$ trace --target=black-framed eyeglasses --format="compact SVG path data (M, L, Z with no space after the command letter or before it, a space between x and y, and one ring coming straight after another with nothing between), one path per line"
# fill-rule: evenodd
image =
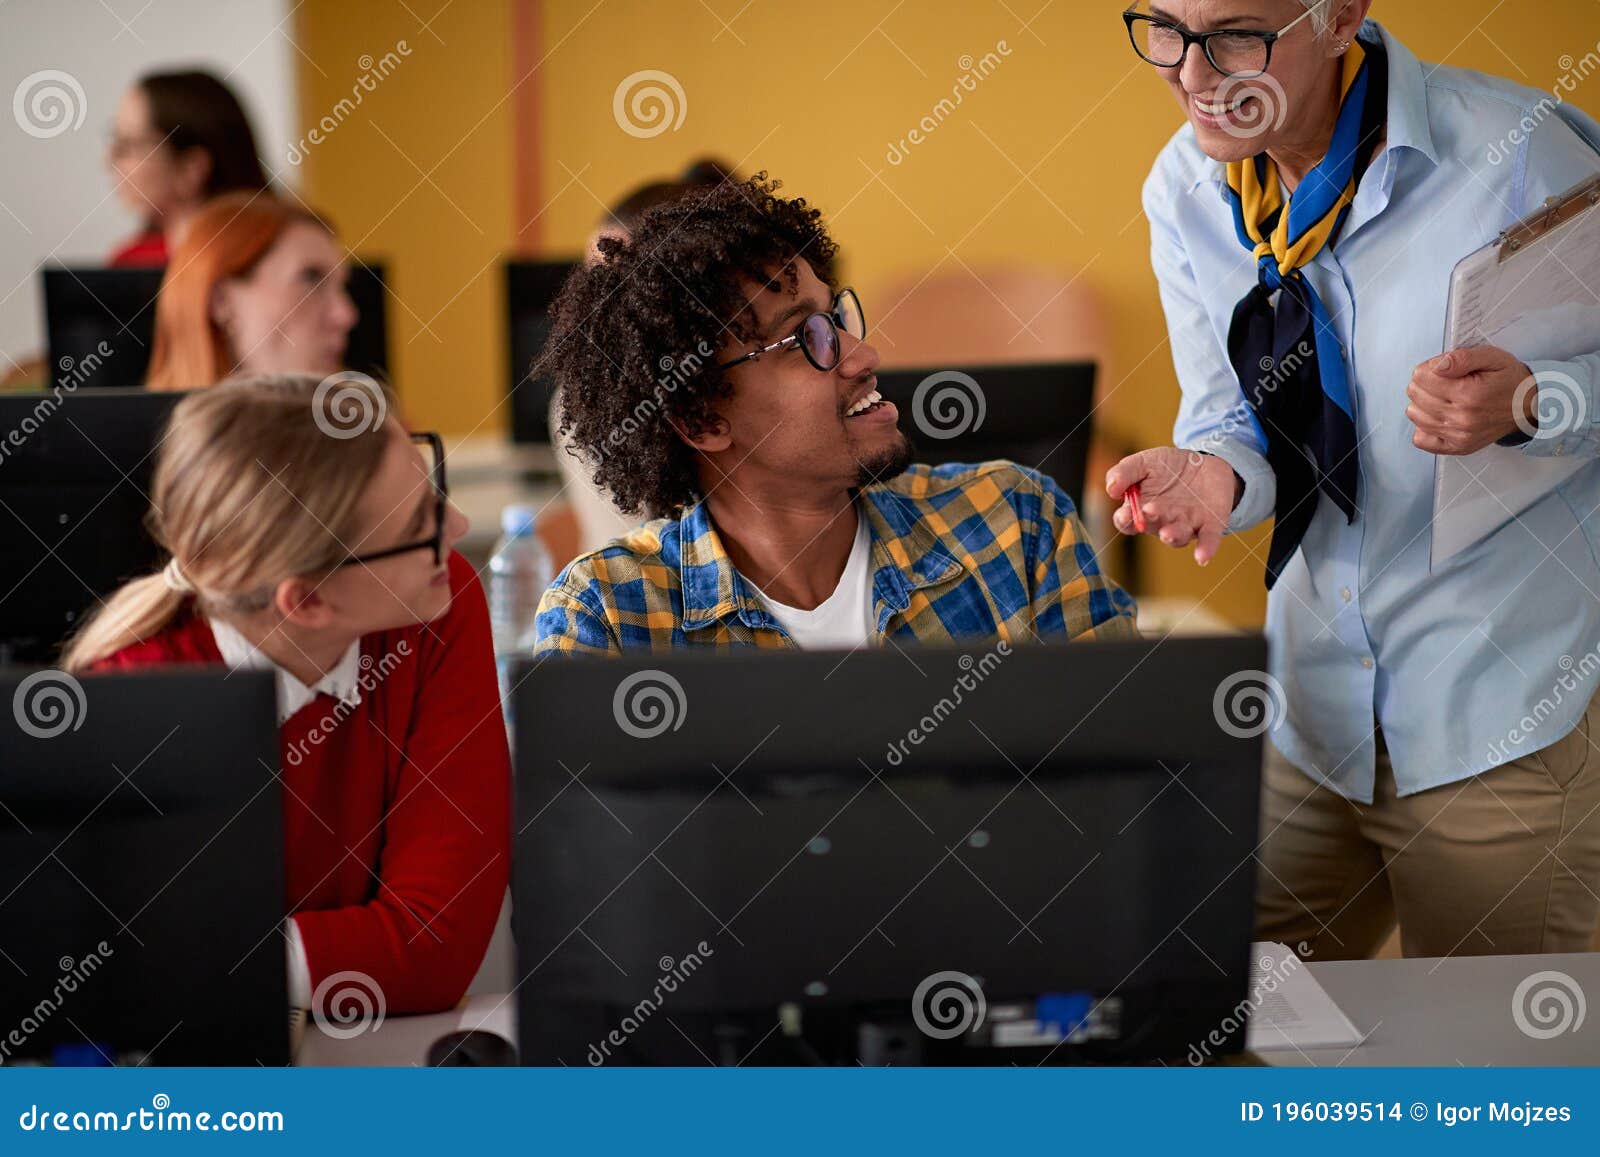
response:
M1269 68L1274 43L1315 12L1313 7L1277 32L1234 29L1195 33L1165 20L1130 9L1123 13L1134 50L1146 62L1161 68L1181 67L1191 46L1200 45L1210 65L1223 76L1246 79L1261 76Z
M448 499L448 490L445 473L445 454L441 436L433 431L410 434L411 442L424 448L424 457L435 498L433 532L428 538L369 553L351 556L336 564L335 569L357 564L369 563L425 548L432 549L435 566L443 563L443 541Z
M717 370L725 370L782 348L798 345L812 365L820 371L831 371L838 363L841 355L840 331L846 332L859 341L866 337L866 324L858 296L851 287L839 289L828 311L814 312L804 318L789 336L718 365Z

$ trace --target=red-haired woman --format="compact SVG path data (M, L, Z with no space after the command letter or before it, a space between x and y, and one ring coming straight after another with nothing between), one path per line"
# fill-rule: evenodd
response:
M293 372L328 375L341 369L348 336L359 315L347 292L345 254L330 225L310 209L268 195L235 193L211 201L191 219L171 259L156 308L156 332L146 384L152 389L173 390L209 386L231 375Z

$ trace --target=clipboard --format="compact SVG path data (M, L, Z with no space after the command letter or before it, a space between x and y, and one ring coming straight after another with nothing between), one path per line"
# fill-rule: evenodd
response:
M1546 201L1543 207L1504 231L1495 241L1462 259L1452 272L1444 350L1487 344L1503 348L1525 362L1568 359L1600 349L1600 295L1589 286L1600 286L1600 174ZM1516 448L1492 445L1472 455L1436 457L1430 569L1435 569L1499 529L1588 464L1585 460L1529 457Z

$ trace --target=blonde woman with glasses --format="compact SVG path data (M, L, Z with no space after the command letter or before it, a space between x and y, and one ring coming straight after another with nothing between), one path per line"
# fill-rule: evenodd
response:
M509 869L509 763L483 591L471 567L452 550L468 523L448 501L439 436L407 433L392 416L386 393L358 379L329 392L312 375L229 380L178 403L159 450L152 492L151 529L172 558L161 572L131 581L112 596L70 644L63 665L77 672L148 670L183 663L267 670L275 674L281 735L290 992L295 1006L321 1012L339 973L361 972L379 987L389 1012L436 1012L456 1005L480 964L499 912Z

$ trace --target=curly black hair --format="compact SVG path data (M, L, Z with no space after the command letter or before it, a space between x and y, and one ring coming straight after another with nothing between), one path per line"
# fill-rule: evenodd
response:
M644 214L628 239L604 238L598 243L601 260L572 274L553 307L554 326L535 372L555 379L563 415L560 429L592 470L593 481L627 510L644 510L653 517L674 516L699 499L694 450L683 442L667 419L694 433L714 422L716 402L732 391L714 364L726 332L745 342L754 338L754 321L742 282L794 289L798 280L794 259L803 256L821 281L834 288L837 247L824 229L821 212L800 199L778 197L779 183L762 171L747 180L689 192Z

